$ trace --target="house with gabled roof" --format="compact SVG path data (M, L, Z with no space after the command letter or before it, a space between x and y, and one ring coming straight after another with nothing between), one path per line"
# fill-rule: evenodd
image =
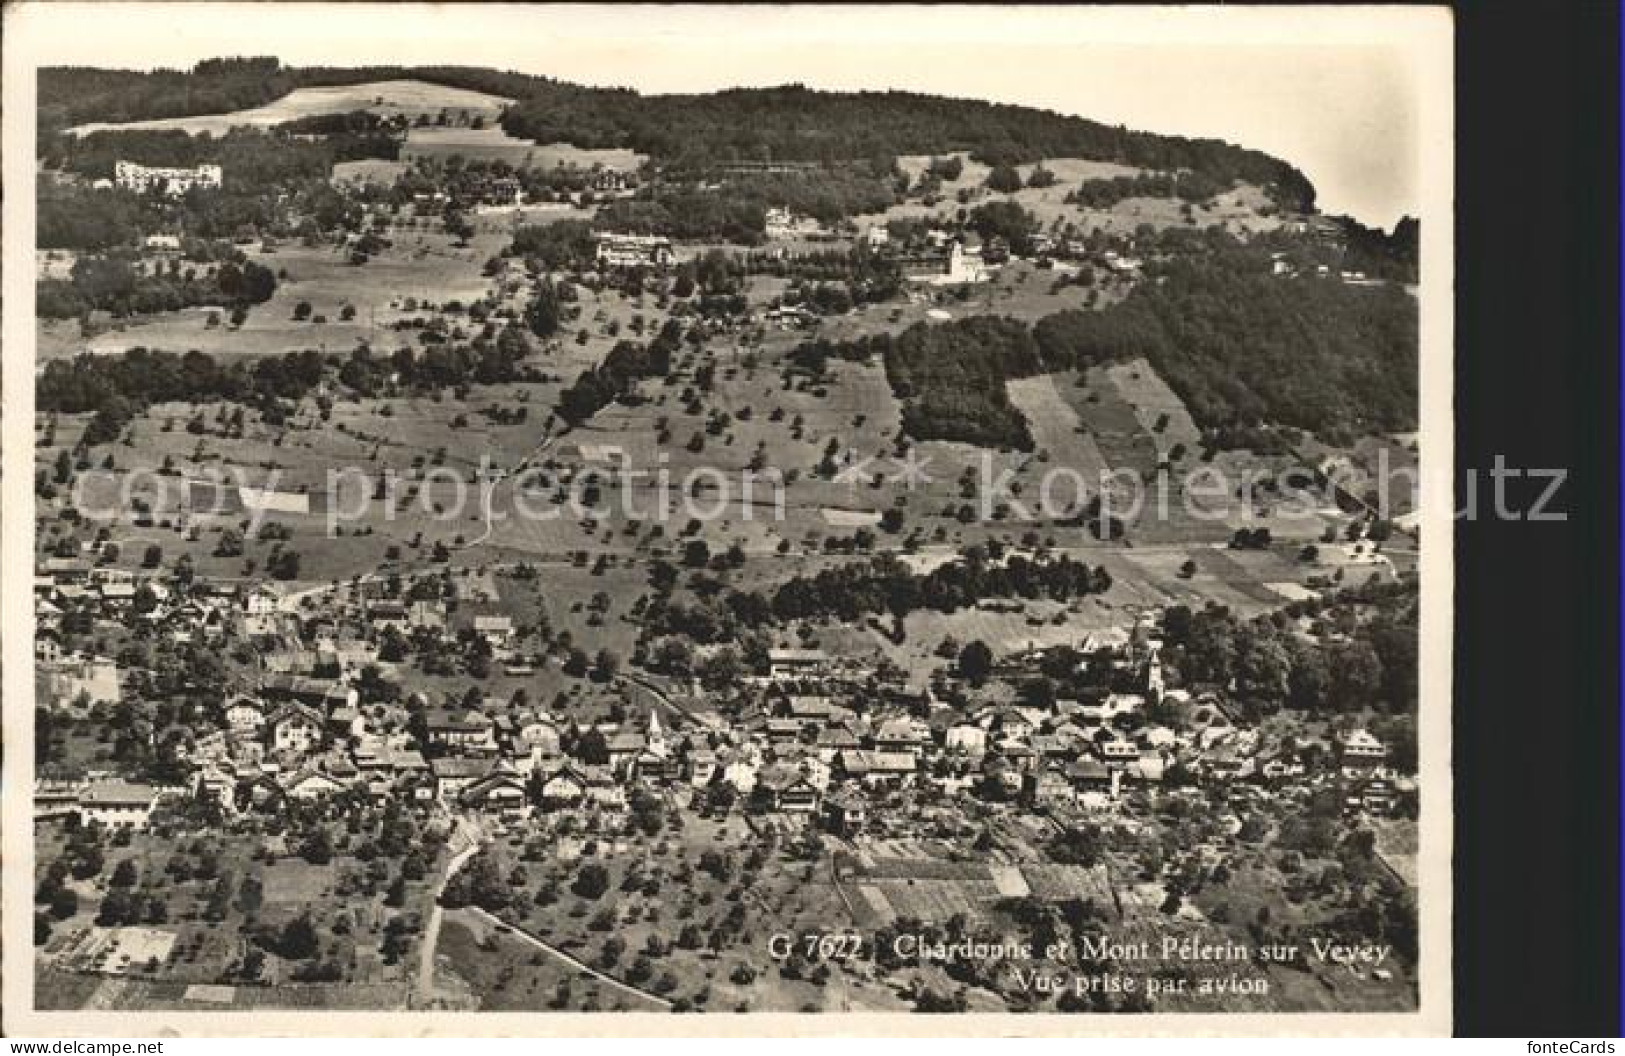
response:
M577 806L585 800L587 794L588 782L586 777L574 763L565 765L546 779L541 786L542 803L545 809L557 809Z
M430 713L426 718L426 731L431 746L462 753L496 754L499 749L494 721L480 711L472 709L462 712L441 709Z
M318 747L322 741L323 723L321 714L314 709L303 704L289 703L279 708L266 719L264 730L272 751L306 754Z
M912 782L917 772L917 763L913 754L867 750L852 750L838 753L834 765L834 774L838 779L855 780L869 787L884 787L897 788Z
M808 814L817 812L822 797L819 789L796 767L785 764L776 764L763 768L748 800L756 811Z
M529 814L530 808L524 782L511 771L499 769L472 783L459 794L459 802L466 807L484 814L508 820L517 820Z
M79 793L78 814L83 824L97 823L111 827L145 828L159 799L159 790L153 786L120 781L107 781L88 785Z
M265 705L256 698L243 694L237 694L227 700L223 710L223 717L232 730L244 733L254 734L263 727L267 717Z
M515 628L511 616L497 614L475 615L472 622L474 632L494 647L506 646L515 636Z
M306 767L289 775L284 784L284 788L289 798L308 801L327 797L343 791L346 786L332 775L317 767Z
M831 831L841 836L850 838L860 834L868 823L868 804L862 797L848 790L840 790L824 798L823 805L825 823Z
M434 759L430 764L430 772L433 778L435 798L446 803L454 802L464 790L492 773L492 766L489 760L457 756Z
M831 763L840 752L858 749L861 745L860 739L848 724L837 723L820 728L814 746L820 758L826 763Z

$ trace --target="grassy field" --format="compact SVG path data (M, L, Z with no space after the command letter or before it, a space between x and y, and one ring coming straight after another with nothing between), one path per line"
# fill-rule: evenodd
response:
M411 336L388 329L397 321L425 314L405 309L407 298L441 305L455 300L467 305L491 292L493 281L481 274L482 265L508 243L506 230L480 230L469 244L461 247L439 228L397 227L389 233L393 246L362 265L351 264L344 249L287 244L270 251L251 249L248 257L278 272L278 289L269 301L252 308L240 329L226 325L226 309L201 307L117 323L88 340L72 344L78 350L105 353L140 347L180 352L194 350L223 355L270 354L306 349L346 351L365 341L387 350L407 342ZM73 341L76 323L41 323L41 333L56 335L45 342ZM312 307L309 320L294 319L294 307L303 301ZM347 306L354 309L354 318L346 322L340 315Z
M1178 200L1169 198L1129 198L1107 209L1091 209L1065 204L1066 195L1083 181L1133 175L1144 170L1115 163L1077 159L1050 159L1017 167L1024 181L1039 163L1056 174L1057 182L1046 188L1025 187L1007 196L988 191L985 186L990 167L961 154L962 171L958 180L942 182L942 201L932 207L917 199L896 205L884 212L859 218L860 225L896 219L951 215L959 205L958 196L963 191L971 197L970 205L1003 198L1016 201L1035 215L1045 230L1057 223L1074 223L1083 231L1096 227L1108 234L1131 235L1142 224L1158 229L1191 226ZM1280 225L1278 218L1259 214L1267 199L1258 188L1243 184L1194 209L1193 216L1196 226L1220 225L1234 232L1268 231ZM915 179L929 165L929 156L899 157L899 165Z
M443 159L455 155L467 160L504 161L514 166L548 170L561 166L588 169L598 166L624 171L635 171L647 158L628 149L583 149L564 143L539 144L510 136L500 127L488 126L480 129L462 127L444 128L415 128L410 130L401 154L402 161Z
M653 1012L663 1011L659 1005L611 987L528 944L510 932L501 934L484 917L464 909L447 912L437 947L437 989L454 994L468 994L470 1007L483 1011L580 1011L587 1010Z
M80 135L102 130L154 130L179 129L194 135L203 132L218 136L238 126L269 127L306 117L366 110L388 117L403 115L411 119L421 115L438 116L442 111L466 121L478 117L494 121L512 99L412 80L392 80L345 86L300 88L261 107L224 114L162 119L117 124L89 123L69 130Z

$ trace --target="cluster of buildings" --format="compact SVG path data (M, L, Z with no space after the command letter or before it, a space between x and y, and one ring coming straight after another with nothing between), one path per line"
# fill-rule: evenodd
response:
M1123 641L1080 651L1094 665L1045 703L1022 695L978 705L943 704L931 693L881 679L867 666L813 649L772 649L765 670L744 680L748 705L728 724L687 722L668 730L673 709L583 725L522 702L496 702L477 695L436 703L417 693L379 692L376 678L391 679L379 646L393 635L455 648L478 641L496 661L513 661L516 630L509 616L460 605L454 622L441 601L388 598L372 584L355 601L297 609L262 584L198 583L183 591L156 575L137 582L130 573L54 557L42 563L36 582L37 648L47 707L81 707L86 696L119 706L119 670L107 660L63 655L57 630L67 611L90 612L96 621L146 621L175 640L250 644L257 659L256 675L220 692L204 723L152 733L167 759L193 775L185 791L216 801L224 812L273 811L286 802L349 794L513 822L537 811L626 811L640 786L667 802L725 797L753 814L813 818L834 833L907 833L912 792L1050 808L1111 811L1132 790L1195 782L1278 787L1336 782L1348 811L1391 811L1410 780L1388 768L1389 749L1365 729L1348 731L1327 744L1268 742L1230 707L1221 688L1168 689L1163 682L1159 643L1145 624ZM110 824L143 825L164 790L118 782L41 783L36 806L45 815L69 813ZM1000 660L1000 683L1023 686L1054 665L1041 649ZM94 694L83 687L97 677L106 684ZM1112 657L1106 677L1100 671L1101 655Z
M119 188L139 193L158 191L173 197L181 196L195 188L218 189L223 185L223 169L218 165L206 164L191 168L151 167L122 160L115 163L113 183Z

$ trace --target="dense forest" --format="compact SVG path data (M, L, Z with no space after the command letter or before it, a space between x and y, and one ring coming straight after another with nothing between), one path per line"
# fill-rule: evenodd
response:
M1414 429L1417 415L1417 307L1413 296L1395 285L1352 285L1327 277L1274 275L1267 247L1247 247L1220 232L1187 237L1181 251L1147 266L1147 278L1125 300L1101 310L1067 310L1044 318L1030 329L1010 319L975 317L837 344L821 340L805 343L791 354L798 368L818 375L829 357L861 360L882 355L895 393L904 403L904 430L915 439L943 439L1029 451L1032 442L1025 420L1004 394L1006 380L1144 357L1179 395L1215 447L1236 446L1259 425L1292 427L1337 443L1369 432Z
M1160 171L1191 170L1226 185L1240 179L1266 188L1284 207L1308 211L1314 207L1314 188L1298 169L1266 154L1214 140L1150 134L1032 108L898 92L823 93L797 85L696 95L644 96L630 90L583 87L540 76L464 67L287 68L270 58L208 60L189 72L46 68L39 75L39 127L42 138L85 121L118 122L220 113L261 105L297 88L411 78L515 99L501 120L511 135L540 142L566 141L585 148L627 147L650 155L659 164L700 170L733 161L845 161L961 151L990 164L1013 164L1060 156L1112 161Z
M1227 435L1260 424L1293 427L1338 444L1369 432L1414 429L1418 411L1418 313L1415 298L1397 285L1351 285L1329 277L1272 275L1267 256L1214 237L1209 254L1180 255L1154 268L1124 301L1099 312L1064 312L1040 322L1034 332L1047 365L1083 366L1123 357L1145 356L1185 403L1196 422L1225 447Z
M747 630L799 620L854 622L875 615L900 619L915 611L929 610L950 613L992 598L1046 599L1064 601L1109 591L1113 579L1103 566L1091 566L1062 555L1043 558L997 552L987 547L971 547L957 560L920 574L894 555L878 555L865 562L840 565L790 579L767 591L731 591L691 604L673 601L660 589L642 617L646 636L682 635L707 645L734 640Z
M1087 208L1107 209L1124 200L1137 197L1164 198L1176 197L1191 203L1203 202L1228 189L1230 185L1213 178L1211 174L1204 172L1173 173L1155 172L1135 175L1085 180L1067 196L1067 201Z
M1372 711L1399 719L1415 719L1418 696L1418 585L1413 581L1365 585L1313 600L1296 603L1278 612L1245 621L1219 605L1196 609L1175 605L1164 614L1165 661L1185 685L1207 684L1230 687L1237 702L1256 718L1286 708L1320 714Z
M126 255L82 256L75 260L68 279L44 278L36 282L36 311L43 318L75 318L94 310L107 311L118 317L200 306L243 308L268 301L278 285L272 270L244 258L240 252L230 251L220 264L200 266L177 258L147 263Z
M866 615L889 613L900 618L920 609L950 613L990 598L1048 599L1061 602L1109 590L1113 580L1103 567L1092 567L1063 555L1040 560L1012 553L1001 562L988 561L983 553L974 550L966 557L921 574L890 554L876 557L867 565L837 566L786 581L771 594L768 605L772 618L781 622L802 619L835 619L851 623ZM744 623L759 614L750 603L734 597L730 602Z

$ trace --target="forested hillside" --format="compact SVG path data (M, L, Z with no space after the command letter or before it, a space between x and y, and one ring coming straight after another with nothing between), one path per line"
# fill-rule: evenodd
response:
M853 342L808 341L794 353L799 366L817 375L828 357L859 359L881 354L894 390L904 404L904 430L917 439L950 439L997 447L1029 449L1032 441L1025 421L1005 395L1008 379L1144 357L1179 395L1215 447L1244 446L1257 426L1288 426L1338 443L1371 432L1413 429L1417 418L1417 306L1414 298L1398 285L1352 285L1330 277L1275 275L1267 252L1216 233L1180 240L1182 249L1148 265L1147 278L1125 300L1102 310L1068 310L1045 317L1029 329L1009 318L975 317L938 325L918 324L894 338L886 333Z
M799 86L732 90L706 95L643 96L630 90L589 88L538 76L465 67L284 68L273 58L208 60L190 71L137 72L76 68L44 68L39 76L39 127L42 138L89 120L119 122L221 113L265 104L296 88L411 78L515 99L501 123L512 135L541 142L566 141L585 148L626 147L651 155L659 164L701 168L736 161L844 161L963 150L988 163L1032 162L1051 156L1115 161L1159 171L1188 169L1222 185L1241 179L1265 188L1284 206L1307 211L1314 207L1314 188L1299 170L1277 158L1226 143L1139 132L1037 109L900 92L819 92Z

